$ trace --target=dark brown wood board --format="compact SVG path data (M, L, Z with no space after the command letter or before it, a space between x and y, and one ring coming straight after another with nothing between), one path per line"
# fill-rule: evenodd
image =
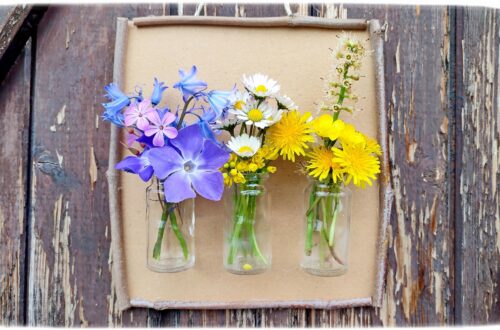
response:
M29 164L30 109L31 42L28 42L11 69L6 78L0 85L0 98L2 106L0 108L0 125L4 128L0 145L0 252L0 325L22 324L26 318L24 313L26 282L26 228L27 222L25 209L27 198L27 187L29 168L25 165Z
M22 159L24 179L29 180L30 190L16 188L17 203L29 195L27 218L19 219L18 209L0 199L0 228L9 228L10 236L0 238L0 279L7 274L18 253L25 254L20 263L28 262L26 274L19 266L19 274L27 275L27 281L13 281L9 289L0 288L0 324L24 324L24 314L27 324L53 325L126 326L304 326L378 325L481 324L498 322L500 313L499 233L498 152L499 128L498 107L499 11L494 9L371 5L292 5L293 12L343 18L375 18L387 23L385 39L386 104L389 111L392 177L396 196L389 232L388 273L382 309L358 308L329 311L301 309L263 309L215 311L157 311L135 308L120 315L115 309L109 264L108 192L105 180L109 127L101 123L96 128L96 118L101 112L102 86L112 80L112 60L116 18L179 13L179 5L147 5L50 7L38 28L33 48L33 98L31 107L32 121L17 113L27 126L6 125L2 141L16 142L20 137L20 126L31 132L32 148L25 144L26 157ZM286 14L282 5L225 5L206 5L200 14L228 16L277 16ZM1 84L0 95L21 94L19 86L26 90L27 81L22 82L11 73ZM3 96L0 100L0 121L11 120L12 112L24 107ZM19 168L0 175L3 190L18 187ZM26 251L18 234L26 219L31 227ZM15 159L2 153L1 168L4 172ZM181 12L185 15L194 14L194 5L184 5ZM57 116L65 103L66 108L60 125ZM19 310L12 309L18 300Z

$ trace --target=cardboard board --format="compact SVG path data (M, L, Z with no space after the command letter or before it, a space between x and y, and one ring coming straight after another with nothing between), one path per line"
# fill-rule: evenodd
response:
M119 23L116 55L115 79L124 91L133 91L139 84L147 95L151 93L153 76L171 85L178 80L178 68L188 69L194 64L198 67L199 77L206 81L211 89L228 90L236 83L241 87L241 75L261 72L279 81L282 93L289 95L299 106L301 111L316 111L316 104L322 99L323 79L332 67L331 49L336 47L341 28L353 26L352 35L365 41L372 54L362 65L362 78L354 88L361 97L359 105L363 110L352 116L343 114L342 119L355 122L357 128L369 136L378 137L384 150L382 162L383 173L379 181L365 190L353 188L353 208L348 273L339 277L317 277L306 273L299 268L303 248L300 240L304 219L304 190L307 179L297 172L297 165L278 161L278 173L270 176L267 185L272 201L272 237L273 259L272 269L264 274L249 276L233 275L224 270L222 260L222 229L224 221L223 203L204 200L200 197L196 201L196 263L193 269L178 273L155 273L146 267L147 234L145 184L132 174L116 173L113 169L115 158L110 161L110 185L112 220L116 223L112 233L115 255L114 277L122 309L131 306L145 306L157 308L227 308L304 306L329 308L339 306L377 305L380 299L385 251L385 232L390 206L390 187L388 179L383 86L381 79L381 50L372 47L382 44L371 40L378 37L378 22L315 20L291 18L260 19L210 18L197 17L185 18L143 18ZM177 91L169 88L165 94L163 105L174 107L181 101ZM127 155L125 149L114 146L119 160ZM115 144L120 137L114 130L111 143Z

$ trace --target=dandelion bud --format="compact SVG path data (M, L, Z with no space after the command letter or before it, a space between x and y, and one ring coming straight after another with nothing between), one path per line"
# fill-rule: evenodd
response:
M233 176L237 176L238 175L238 171L237 170L233 168L232 170L231 168L230 174Z
M275 173L277 169L275 166L268 166L267 169L268 172L271 173Z
M358 76L360 75L354 74L352 75L350 75L349 78L353 80L358 81L360 77Z
M234 162L230 162L229 165L232 169L233 168L236 166L236 163Z

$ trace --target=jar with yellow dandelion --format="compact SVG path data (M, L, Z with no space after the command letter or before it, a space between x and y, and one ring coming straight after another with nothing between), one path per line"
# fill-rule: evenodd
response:
M353 86L360 76L358 71L366 54L363 43L344 33L340 38L338 48L334 52L335 64L325 89L325 97L319 109L320 114L310 122L316 143L306 152L305 172L311 180L305 192L304 205L303 256L300 264L305 271L311 274L321 276L339 276L348 271L348 265L352 193L346 186L352 183L356 187L364 188L372 184L380 170L380 163L378 157L381 153L381 148L375 140L361 133L352 125L339 118L342 112L352 112L358 98L353 92Z
M303 258L301 262L301 267L309 273L320 276L334 276L344 274L348 268L348 260L350 229L352 193L349 189L338 184L331 184L325 183L319 180L311 179L306 189L305 196L306 199L305 204L308 208L306 212L306 220L303 240L305 249Z

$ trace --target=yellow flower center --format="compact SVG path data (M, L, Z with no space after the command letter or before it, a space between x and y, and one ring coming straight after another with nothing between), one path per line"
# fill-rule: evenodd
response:
M260 85L256 86L255 90L256 92L265 93L268 91L267 87L263 85Z
M245 101L239 100L235 102L234 107L235 109L242 110L243 106L246 103L244 102Z
M248 112L248 119L254 122L258 122L262 120L264 117L262 111L256 108L252 109Z
M243 269L246 271L249 271L253 269L253 266L247 263L243 265Z
M240 153L250 152L251 154L253 151L253 149L251 147L247 146L243 146L239 148L238 151Z

